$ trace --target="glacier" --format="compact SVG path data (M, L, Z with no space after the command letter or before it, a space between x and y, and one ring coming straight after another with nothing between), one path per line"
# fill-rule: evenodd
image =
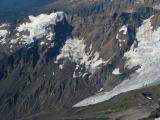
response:
M153 16L148 19L144 20L141 26L138 28L137 29L136 37L138 42L138 46L135 48L134 49L133 45L129 51L125 53L124 57L128 60L125 66L126 68L130 69L138 65L141 67L127 79L125 80L110 91L108 92L103 92L100 94L92 96L81 101L73 106L74 107L78 107L91 105L106 101L117 95L133 90L139 89L145 87L154 85L160 83L160 73L159 75L160 69L160 27L154 30L153 29L151 22Z

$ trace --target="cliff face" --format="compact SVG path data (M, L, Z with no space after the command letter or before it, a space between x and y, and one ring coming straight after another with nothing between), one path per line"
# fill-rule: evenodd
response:
M72 106L78 107L93 104L107 100L118 94L143 87L143 84L151 84L159 81L155 79L151 82L143 82L146 80L139 81L139 79L148 74L149 81L151 74L145 73L140 76L136 75L138 70L143 71L151 64L155 62L158 64L157 60L159 57L148 63L143 61L143 52L146 61L150 61L154 55L159 54L154 51L159 49L150 42L154 39L153 43L159 45L157 42L159 37L159 10L157 7L159 1L153 1L149 0L143 1L128 0L120 1L107 0L101 1L97 0L93 1L81 0L83 1L65 1L61 0L48 5L41 7L41 11L48 12L43 14L33 13L37 15L26 17L10 22L10 20L5 21L6 17L1 21L4 21L0 27L0 72L0 117L2 120L25 119L59 119L63 116L71 116ZM94 96L79 103L78 102L89 96L97 94L102 94L100 101ZM65 12L53 12L52 10L62 10ZM126 79L132 81L125 84L124 83ZM144 43L145 39L147 39L148 43ZM107 99L105 93L109 94ZM156 69L155 75L156 74L159 69ZM149 73L154 70L150 69ZM138 85L134 83L142 83ZM135 77L131 78L133 74ZM147 56L151 53L150 57ZM131 86L137 86L136 88ZM134 79L138 80L137 82Z
M43 14L36 16L30 16L24 21L17 22L16 24L9 23L5 23L1 25L1 63L0 71L1 75L1 91L0 95L1 107L1 119L17 119L44 111L62 111L66 110L67 108L71 108L73 104L79 100L95 92L97 88L101 85L101 81L97 81L88 78L102 65L105 64L105 60L101 58L98 52L92 48L92 45L90 43L90 47L86 45L85 40L72 36L73 27L68 21L65 14L62 12L57 12L46 15L48 14ZM10 116L6 116L7 113Z

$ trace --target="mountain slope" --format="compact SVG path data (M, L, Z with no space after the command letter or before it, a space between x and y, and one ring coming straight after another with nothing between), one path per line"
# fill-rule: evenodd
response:
M138 119L147 117L155 110L159 107L158 102L159 94L155 92L155 100L152 105L148 99L145 90L149 90L152 94L157 90L159 86L148 88L146 89L142 87L159 84L159 54L159 8L158 10L159 1L154 1L146 0L146 2L129 0L119 1L108 0L100 1L88 1L84 0L80 1L73 0L65 1L56 1L51 4L44 5L36 9L31 9L29 12L21 11L24 15L18 14L14 20L2 16L2 21L0 27L0 88L0 118L3 120L21 120L26 119L30 120L39 119L47 120L70 119L74 120L83 117L83 119L99 119L103 118L114 119L110 115L114 116L117 111L124 115L119 110L131 109L131 112L138 111L138 114L145 109L146 114ZM110 112L111 108L111 113L102 118L104 112ZM138 104L142 104L140 112L138 109ZM74 105L80 108L73 108ZM79 107L88 105L88 107ZM97 103L97 105L89 106ZM153 106L153 109L148 109ZM148 106L144 107L146 103ZM132 92L124 93L128 91Z

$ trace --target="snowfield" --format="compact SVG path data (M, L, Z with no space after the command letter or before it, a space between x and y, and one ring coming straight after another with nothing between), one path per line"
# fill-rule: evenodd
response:
M73 106L74 107L78 107L91 105L99 103L110 99L118 94L137 89L141 89L140 88L160 83L160 37L160 27L155 30L151 30L154 28L151 25L151 18L144 20L143 24L137 29L136 37L138 41L138 46L137 48L131 47L130 51L126 52L124 56L124 57L128 58L128 62L126 63L126 67L129 69L133 68L135 66L139 65L141 66L135 73L131 75L129 79L125 80L114 88L114 89L108 92L104 92L100 95L90 96L92 97L87 98Z

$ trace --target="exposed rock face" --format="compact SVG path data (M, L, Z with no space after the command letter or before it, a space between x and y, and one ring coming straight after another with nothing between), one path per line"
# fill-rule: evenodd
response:
M156 78L150 77L158 73L159 69L153 70L159 63L159 56L152 59L156 54L159 54L159 11L155 5L158 5L159 1L145 0L125 0L121 1L113 0L107 0L101 1L97 0L91 1L86 0L78 1L73 0L66 1L60 0L52 4L43 7L42 10L49 12L51 7L56 7L53 9L64 10L64 12L57 12L41 14L28 17L13 22L3 22L0 27L0 83L0 117L2 120L25 119L38 119L42 116L43 120L48 119L47 113L52 113L52 118L58 119L71 109L73 105L78 106L84 106L104 101L109 99L114 96L124 92L143 87L146 82L150 85L152 83L159 82L158 75ZM88 99L76 104L78 101L97 93L98 93L100 99L96 99L94 96ZM148 81L145 81L145 76L147 74ZM148 65L152 66L148 70ZM80 7L84 4L82 8ZM145 57L145 62L143 61Z

